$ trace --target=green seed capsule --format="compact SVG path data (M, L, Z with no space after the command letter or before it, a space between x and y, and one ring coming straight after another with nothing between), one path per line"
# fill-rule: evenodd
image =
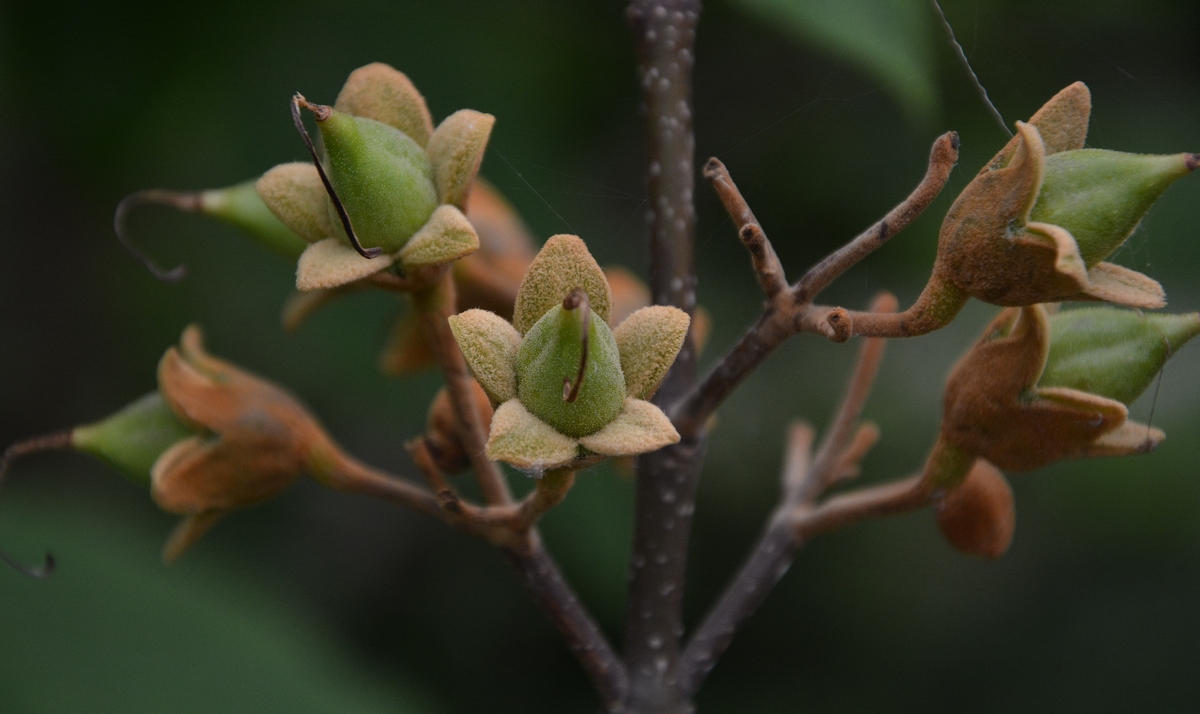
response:
M96 423L75 428L72 433L71 442L72 447L100 458L114 466L136 483L149 487L151 469L161 454L173 445L196 434L176 417L157 391L145 396L105 419Z
M573 309L567 309L561 304L554 307L532 326L523 339L517 355L517 375L518 397L528 410L561 433L577 439L596 432L614 419L624 407L625 387L617 345L610 329L601 317L585 303ZM586 348L587 356L582 375L582 383L578 383L584 344L584 310L588 311Z
M1162 155L1144 155L1096 149L1083 149L1052 154L1046 158L1043 185L1030 215L1031 220L1061 226L1070 232L1077 242L1081 257L1089 268L1100 262L1124 243L1154 203L1173 182L1191 172L1195 167L1190 154Z
M1038 382L1038 387L1067 387L1113 399L1129 405L1146 390L1168 359L1188 341L1200 333L1200 313L1178 314L1144 314L1134 311L1103 307L1064 311L1052 317L1050 323L1051 339L1046 367Z
M330 110L328 117L318 119L325 147L329 177L351 220L355 233L365 248L378 247L388 254L397 252L427 220L438 204L431 165L425 151L415 141L399 130L377 121Z
M309 244L285 225L269 210L256 191L254 180L225 188L208 190L199 193L199 211L223 221L243 231L269 249L291 260L295 260Z

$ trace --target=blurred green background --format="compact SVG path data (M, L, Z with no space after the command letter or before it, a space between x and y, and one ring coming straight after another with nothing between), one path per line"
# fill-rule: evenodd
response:
M116 244L111 214L121 196L143 187L201 188L231 184L305 155L286 110L291 92L330 102L350 69L378 59L409 73L438 117L467 106L499 117L483 171L518 206L540 240L559 231L583 235L601 263L623 263L645 276L643 146L632 47L618 1L301 2L213 0L203 3L0 2L0 444L98 418L153 388L155 361L190 320L204 324L212 350L291 386L345 445L371 463L411 473L401 444L421 429L437 376L385 380L374 366L398 302L386 295L358 295L322 311L295 336L284 335L277 317L294 269L225 227L151 208L135 217L134 230L165 266L186 261L191 275L177 287L158 284ZM32 563L49 547L62 563L55 578L34 582L0 568L0 712L589 712L596 706L582 673L505 565L488 547L415 515L303 483L275 502L232 515L176 566L162 567L156 554L172 520L106 467L71 454L21 461L0 495L0 547ZM1147 458L1069 463L1013 478L1019 522L1011 551L997 564L972 561L943 543L928 511L859 527L814 541L729 651L699 698L702 712L1200 711L1200 617L1200 350L1186 347L1132 412L1169 432L1165 446ZM959 189L1005 140L976 98L923 0L709 0L700 26L695 87L698 163L715 154L728 164L793 276L883 213L917 183L933 137L952 127L963 135L962 159L945 194L917 223L834 285L828 300L858 307L884 287L911 302L929 272L940 218ZM944 6L980 76L1008 121L1026 117L1058 89L1081 78L1094 92L1091 146L1166 153L1200 149L1200 5L1193 0L945 0ZM744 554L774 502L784 425L797 417L826 424L853 349L804 336L787 343L722 409L700 490L687 607L690 622L700 617ZM974 303L953 326L926 338L892 343L869 414L885 435L865 465L864 481L891 479L918 468L937 428L941 379L995 310ZM596 468L544 522L549 546L608 631L620 634L633 483L610 468ZM1197 178L1171 189L1116 259L1162 281L1177 311L1200 309ZM761 301L741 247L708 187L697 181L700 300L716 318L709 362L735 341Z

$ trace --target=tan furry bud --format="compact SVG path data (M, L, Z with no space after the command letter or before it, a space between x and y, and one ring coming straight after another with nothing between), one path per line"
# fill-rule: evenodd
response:
M949 491L937 509L937 519L939 527L948 542L962 552L987 559L997 559L1006 552L1012 540L1015 524L1015 514L1012 490L1001 472L985 460L978 458L963 482Z
M481 164L495 119L492 115L463 108L448 117L436 129L428 142L427 151L433 166L437 190L441 203L464 208L469 191Z
M453 404L447 391L444 387L438 392L430 406L427 421L426 442L437 466L444 472L450 474L462 472L469 467L470 461L458 436L457 421ZM477 382L471 380L475 408L479 410L485 428L489 429L494 411L491 403L487 395Z
M432 118L423 97L406 75L386 64L377 62L360 67L351 73L337 98L335 108L339 111L385 123L405 133L422 147L426 146L433 131Z
M314 164L295 162L278 165L266 172L256 183L255 188L260 198L278 219L310 244L338 235L331 217L329 198Z
M604 274L582 240L578 236L564 234L551 237L532 262L520 287L515 304L513 325L523 335L548 311L561 303L564 295L579 287L586 292L591 307L605 322L609 320L612 308L612 292Z

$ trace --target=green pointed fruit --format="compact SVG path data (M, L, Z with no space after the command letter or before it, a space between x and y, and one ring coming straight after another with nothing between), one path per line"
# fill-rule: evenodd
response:
M1189 340L1200 333L1200 313L1178 314L1148 314L1106 307L1097 307L1064 311L1052 317L1050 322L1051 340L1046 367L1038 382L1037 387L1066 387L1116 400L1129 406L1151 384L1167 360Z
M228 187L203 191L199 195L199 211L223 221L241 230L267 248L288 259L295 260L309 244L278 219L265 204L258 194L255 180Z
M152 467L162 453L175 444L196 434L179 420L167 405L158 392L153 392L136 401L102 421L75 428L72 433L71 444L73 448L98 457L112 465L138 484L149 486Z
M331 182L346 210L359 241L367 248L378 247L388 254L397 252L418 229L422 227L438 205L431 164L423 148L401 131L383 123L326 108L316 115L326 150L327 169Z
M1064 227L1074 237L1087 268L1093 267L1117 249L1132 233L1153 204L1172 183L1196 168L1196 156L1191 154L1161 155L1144 155L1096 149L1082 149L1052 154L1046 157L1043 185L1030 215L1030 220Z
M617 345L610 329L602 318L583 299L570 309L561 304L551 309L526 332L518 352L516 372L519 399L529 411L566 436L580 438L594 433L612 421L623 409L625 398L625 387ZM579 380L581 359L585 345L587 350L581 384ZM587 342L583 338L586 321ZM589 319L583 318L585 309Z

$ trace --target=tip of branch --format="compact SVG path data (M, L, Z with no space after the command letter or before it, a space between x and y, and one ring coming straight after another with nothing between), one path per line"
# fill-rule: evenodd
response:
M706 178L711 179L725 171L725 166L717 157L710 157L705 164L702 170L702 175Z
M748 247L753 248L763 245L766 241L766 237L760 226L754 223L748 223L739 230L739 236L742 242Z
M1185 155L1185 166L1190 171L1194 171L1198 168L1200 168L1200 154L1193 153Z
M827 328L825 334L831 341L839 343L847 341L852 335L853 331L853 321L848 311L840 307L836 307L831 309L826 317L825 323Z
M935 164L946 163L956 163L958 158L958 154L960 147L960 139L959 134L955 131L951 131L942 135L935 142L931 154L930 162Z

